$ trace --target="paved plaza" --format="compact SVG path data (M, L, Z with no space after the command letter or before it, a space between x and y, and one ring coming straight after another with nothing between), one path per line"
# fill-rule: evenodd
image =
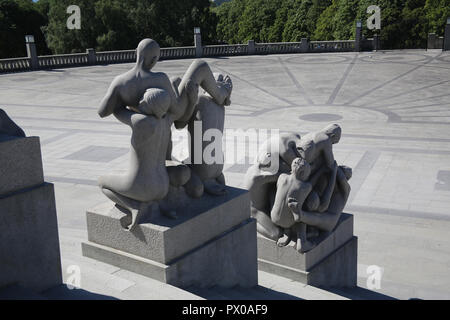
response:
M31 136L40 136L46 181L55 183L64 278L69 277L65 269L71 265L80 265L82 273L82 287L95 298L114 297L118 298L179 299L218 298L290 299L299 298L355 298L359 297L412 299L450 298L450 52L410 50L363 53L293 54L205 59L214 71L230 75L234 85L231 106L227 107L225 128L230 129L278 129L282 132L296 132L302 134L320 129L331 123L339 123L343 129L343 138L334 150L338 163L353 167L352 192L346 211L355 215L355 235L359 236L358 253L358 289L330 293L314 288L306 288L301 284L260 271L260 287L252 290L234 289L226 290L184 291L81 256L81 242L87 239L85 210L107 200L96 186L97 177L111 172L122 173L127 169L130 130L113 117L99 119L96 109L114 76L130 69L133 64L126 64L73 68L0 75L0 106ZM242 187L244 175L251 162L248 150L241 144L237 150L237 163L226 163L225 174L229 185ZM158 62L156 69L172 76L181 76L193 60L185 59ZM368 267L373 265L380 267L382 275L379 289L367 290ZM181 157L186 151L186 134L177 132L174 153Z

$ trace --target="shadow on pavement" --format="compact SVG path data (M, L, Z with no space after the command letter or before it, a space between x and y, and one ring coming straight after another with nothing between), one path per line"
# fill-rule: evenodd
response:
M323 289L328 291L349 299L356 300L399 300L395 298L384 294L359 287L353 288L329 288Z
M52 300L118 300L117 298L109 296L99 294L91 292L81 289L75 289L71 290L65 285L61 285L54 288L52 288L42 293L47 299Z
M79 289L70 290L66 285L60 285L40 293L37 293L29 289L22 287L18 285L13 285L0 289L0 300L117 300L119 299L109 296L107 296L90 292L85 290Z
M280 292L261 286L258 286L253 288L248 288L236 287L229 289L218 287L208 288L208 289L196 287L190 287L184 290L201 297L205 299L212 300L303 300L295 296Z

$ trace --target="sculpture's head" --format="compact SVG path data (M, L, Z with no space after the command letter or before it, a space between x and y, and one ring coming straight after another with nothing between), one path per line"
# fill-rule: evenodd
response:
M325 134L330 137L332 144L336 144L340 141L342 132L342 130L340 126L336 124L334 124L327 126L324 130Z
M169 93L165 90L155 88L151 88L146 91L137 109L142 113L148 115L152 115L159 119L160 119L166 114L169 109L171 103L171 99Z
M309 139L302 140L300 140L297 144L297 152L300 156L300 157L308 162L308 163L312 163L313 161L315 150L316 149L314 141Z
M302 181L307 181L311 173L311 168L309 164L303 159L299 158L297 158L293 160L291 167L292 172L296 177L298 179Z
M158 43L154 40L150 39L143 39L139 44L136 50L137 56L137 66L145 70L151 70L159 59L160 55L160 47Z

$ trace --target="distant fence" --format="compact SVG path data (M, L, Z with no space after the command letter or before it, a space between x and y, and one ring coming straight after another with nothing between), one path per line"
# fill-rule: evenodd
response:
M246 44L218 45L202 46L200 56L195 46L187 47L161 48L160 60L205 57L255 55L320 52L348 52L355 51L355 40L331 41L309 41L303 38L301 42L277 43L256 43L251 40ZM136 50L111 51L103 52L96 52L92 49L88 49L85 53L70 54L43 56L18 58L8 59L0 59L0 73L45 69L108 64L136 62ZM369 47L371 47L372 39L368 39L369 43Z

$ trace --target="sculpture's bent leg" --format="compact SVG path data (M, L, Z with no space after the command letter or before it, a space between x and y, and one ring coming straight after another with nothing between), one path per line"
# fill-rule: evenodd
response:
M215 101L220 105L223 105L230 93L231 89L231 81L228 76L224 79L225 85L220 86L215 79L213 74L208 64L202 60L195 60L190 66L184 75L178 87L179 95L184 99L188 99L188 95L186 91L188 88L189 81L201 87L212 96ZM175 121L175 124L178 129L185 127L189 121L195 107L195 103L187 103L185 114Z
M139 224L142 217L150 215L152 211L152 203L146 203L135 200L119 194L113 191L106 188L102 188L102 192L111 200L116 203L116 205L126 210L129 214L129 218L125 217L121 220L122 227L130 232L137 225Z
M307 239L307 225L304 223L297 223L293 228L295 233L296 231L297 235L297 244L296 248L299 253L304 253L314 248L314 244Z
M277 241L278 241L279 238L283 236L283 232L281 228L277 226L273 223L268 215L252 206L251 209L251 216L257 220L257 231L264 236L272 240Z

